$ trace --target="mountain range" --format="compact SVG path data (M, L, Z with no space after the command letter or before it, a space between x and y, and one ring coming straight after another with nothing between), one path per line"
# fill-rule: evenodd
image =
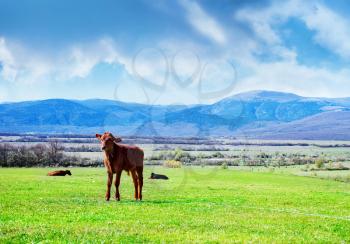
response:
M295 94L271 91L252 91L235 95L209 105L150 105L99 99L79 100L55 99L9 103L0 103L0 132L23 133L72 133L87 134L106 131L111 131L119 135L152 136L180 136L184 137L203 136L227 136L241 138L270 139L329 140L350 140L350 98L325 98L303 97Z

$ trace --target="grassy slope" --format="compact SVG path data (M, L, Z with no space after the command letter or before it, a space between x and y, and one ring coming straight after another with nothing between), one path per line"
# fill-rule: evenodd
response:
M107 202L103 200L106 180L104 169L72 169L73 176L56 178L44 176L49 169L0 169L0 242L23 242L49 240L53 242L76 242L87 241L98 242L102 241L111 242L163 242L221 242L244 241L308 242L329 241L333 242L350 241L350 185L344 183L272 173L262 173L225 170L217 170L212 168L198 169L181 169L147 168L145 175L148 176L151 170L168 174L170 181L157 181L145 180L144 202L132 201L132 189L131 180L124 174L121 187L122 202Z

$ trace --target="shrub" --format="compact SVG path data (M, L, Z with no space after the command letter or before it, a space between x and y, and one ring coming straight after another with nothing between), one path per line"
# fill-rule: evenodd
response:
M327 162L328 164L328 161L323 158L318 158L315 162L316 169L317 168L319 169L324 167Z
M180 161L174 160L166 160L163 164L164 167L173 168L181 168L182 164Z
M225 162L223 162L221 166L222 169L228 169L228 164Z
M350 182L350 175L346 175L348 176L345 176L344 181L346 182Z
M344 165L338 162L338 163L331 164L325 169L330 170L349 170L349 168L344 166Z
M309 171L310 169L310 165L308 164L306 164L304 168L300 169L303 171Z
M271 157L267 154L263 152L259 154L258 153L257 158L269 158Z
M185 153L182 149L178 148L177 148L174 153L174 157L171 159L174 159L176 161L180 161L188 163L192 162L191 161L196 159L196 157L191 155L190 153L186 152Z
M334 169L344 170L348 170L349 168L344 166L344 165L338 162L339 163L334 163L333 166Z
M203 153L198 153L196 157L197 159L201 159L206 158L206 155Z
M212 154L212 157L215 158L224 158L225 157L224 154L223 154L220 152L216 152Z

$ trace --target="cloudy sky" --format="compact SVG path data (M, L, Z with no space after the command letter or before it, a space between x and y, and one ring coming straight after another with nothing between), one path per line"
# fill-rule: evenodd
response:
M254 90L271 90L291 92L306 96L350 97L350 2L346 0L273 1L263 0L205 0L201 1L181 0L141 0L125 1L103 0L96 1L82 0L71 1L37 0L30 1L0 0L0 102L57 98L83 99L92 98L103 98L155 104L177 104L210 103L239 92Z

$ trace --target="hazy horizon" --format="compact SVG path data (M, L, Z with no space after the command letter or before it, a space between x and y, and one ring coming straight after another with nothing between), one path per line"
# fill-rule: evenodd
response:
M350 98L350 96L346 97L325 97L307 96L302 96L299 94L288 92L269 90L248 90L250 91L245 91L233 94L232 94L217 101L209 103L187 104L183 104L179 103L179 104L174 103L164 104L147 104L150 105L160 105L164 106L173 105L173 106L180 105L188 106L195 105L208 105L213 104L222 100L232 97L246 94L258 92L274 92L284 94L292 94L298 96L302 98L310 98L331 99L335 99ZM70 98L53 97L51 98L46 98L30 100L7 101L0 101L0 104L14 103L29 102L39 101L52 100L60 100L79 101L98 100L102 100L118 102L127 103L144 104L146 103L133 102L120 100L104 98L100 98L96 97L80 99Z

